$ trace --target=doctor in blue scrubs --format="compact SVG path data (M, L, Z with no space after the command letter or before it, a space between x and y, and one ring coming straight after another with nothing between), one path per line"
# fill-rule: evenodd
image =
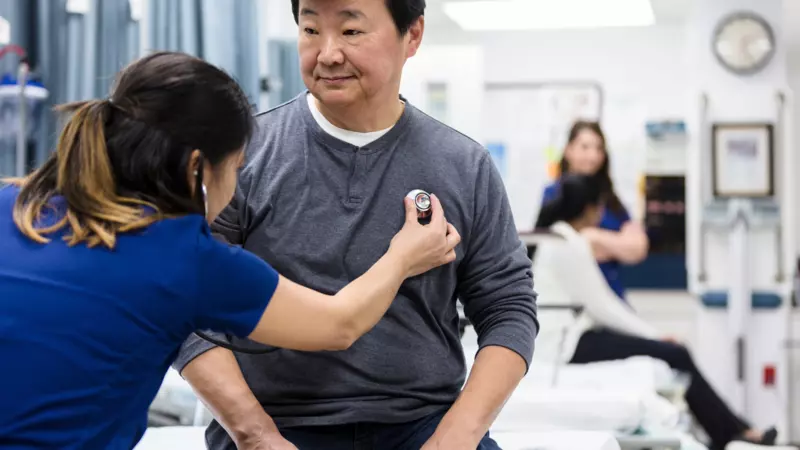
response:
M605 211L598 226L585 229L581 232L590 242L603 274L609 285L621 300L625 301L625 288L619 273L621 264L635 264L641 262L647 255L649 243L644 228L632 219L614 191L609 169L609 160L604 133L597 122L577 121L569 132L567 145L560 163L560 174L574 173L585 175L596 175L601 179L601 183L607 191ZM542 204L555 198L559 188L558 180L545 188Z
M120 74L111 98L67 105L61 109L71 114L51 158L31 175L0 191L0 449L132 449L145 431L147 410L182 342L195 330L217 330L278 347L309 351L345 349L379 322L405 279L453 261L460 236L446 221L439 200L432 196L433 217L427 226L419 225L414 204L405 199L405 214L398 198L397 233L387 245L387 252L365 273L337 292L319 293L285 279L258 257L214 240L208 225L232 198L246 141L254 130L249 102L237 84L224 72L194 57L177 53L156 53L134 63Z

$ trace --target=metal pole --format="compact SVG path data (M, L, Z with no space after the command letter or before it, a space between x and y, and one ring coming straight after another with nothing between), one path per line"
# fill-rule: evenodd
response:
M784 124L784 117L783 119L785 97L781 91L776 94L777 100L777 115L776 126L774 130L774 151L778 156L774 158L782 165L786 164L786 159L783 142ZM775 279L776 283L783 283L785 279L784 260L783 229L782 221L779 220L776 229L776 272ZM782 200L786 199L788 194L785 189L778 188L776 197ZM772 166L772 174L778 174L777 179L783 184L783 174ZM773 179L773 184L777 184Z
M751 304L751 292L749 283L748 238L748 219L745 214L743 203L747 200L735 199L731 205L735 213L733 226L729 236L729 260L732 264L730 274L730 287L728 303L728 316L729 334L735 357L735 371L734 396L735 403L734 408L738 409L739 413L744 415L747 411L746 348L746 339L747 321L750 314Z
M796 185L793 177L794 155L785 139L786 95L780 90L776 94L776 119L774 151L780 164L774 171L777 175L781 187L776 196L780 201L781 205L780 210L782 215L793 217L794 191ZM793 403L796 383L794 379L794 355L791 345L786 345L783 351L779 365L779 372L786 373L778 379L778 390L786 392L783 422L779 424L786 430L787 442L794 442L795 437L794 420L795 411ZM784 234L784 217L781 217L776 230L776 251L778 264L776 278L777 287L782 296L785 291L781 285L789 278L796 282L797 272L790 273L786 266L785 239L790 246L794 240L792 226L786 227L788 238ZM785 336L787 344L793 341L793 289L796 296L797 292L793 284L788 297L783 301L778 313L784 315Z
M701 96L701 121L699 135L701 155L713 153L713 149L710 143L709 134L707 130L708 124L709 98L704 92ZM698 264L697 275L699 283L704 283L707 281L706 258L706 244L705 240L706 234L706 224L701 220L699 227L698 252ZM705 181L701 181L698 204L702 207L705 203ZM700 155L700 168L696 174L702 180L707 178L700 175L706 166L704 157Z
M26 62L22 62L19 67L18 79L19 93L19 107L18 111L19 117L19 127L17 137L16 160L16 175L23 178L26 174L27 146L27 102L25 92L29 70L29 66Z

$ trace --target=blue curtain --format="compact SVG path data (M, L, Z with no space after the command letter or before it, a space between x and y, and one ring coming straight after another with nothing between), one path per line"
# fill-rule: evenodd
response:
M58 66L59 71L50 74L52 81L63 78L62 84L63 90L57 92L55 96L57 102L82 100L107 96L116 73L140 55L139 42L139 24L131 18L130 4L128 0L92 0L89 12L85 14L70 14L62 7L53 7L55 3L65 4L65 0L38 0L42 3L51 3L47 12L41 11L39 21L39 43L52 49L58 48L64 57ZM59 48L58 39L63 42L64 48ZM60 59L56 57L50 61Z
M270 107L274 107L290 100L306 89L299 68L299 57L297 49L297 42L290 40L269 40L267 49L269 58L268 66L270 71L270 84L269 97Z
M147 20L149 21L148 52L161 50L180 51L192 54L220 67L225 70L239 82L253 104L257 104L259 95L258 46L258 17L256 0L159 0L150 2Z
M66 102L107 96L116 72L146 51L175 50L193 54L221 67L239 81L253 104L257 104L260 90L259 71L257 0L150 0L145 19L149 21L148 48L140 49L139 38L140 28L138 22L131 20L130 0L91 0L88 12L84 14L67 13L67 0L0 0L0 14L12 23L12 42L27 48L35 72L51 94L37 123L36 138L31 141L29 168L37 166L48 156L54 144L59 128L52 106ZM15 151L0 148L0 176L13 174ZM0 72L13 73L19 63L12 56L0 60Z

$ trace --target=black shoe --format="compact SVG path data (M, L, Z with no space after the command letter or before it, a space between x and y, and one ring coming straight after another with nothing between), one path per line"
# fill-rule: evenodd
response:
M777 431L773 426L763 432L762 437L759 443L761 445L770 446L774 446L776 442L777 436Z
M748 439L743 433L733 439L734 441L745 442L749 444L763 445L767 447L771 447L775 446L775 441L778 440L778 430L775 429L775 427L771 427L764 430L761 434L761 439L759 440Z
M760 440L754 440L746 438L743 434L736 437L734 441L746 442L752 444L764 446L775 446L777 438L777 430L773 427L772 427L762 432L762 436Z

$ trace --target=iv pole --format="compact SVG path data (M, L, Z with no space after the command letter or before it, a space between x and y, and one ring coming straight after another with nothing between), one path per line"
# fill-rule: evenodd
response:
M24 49L18 45L8 44L0 49L0 59L9 53L13 53L19 57L18 75L19 97L19 109L18 113L19 119L19 129L17 134L16 153L16 177L24 177L26 173L27 139L27 110L26 89L30 68L28 62L27 55Z

